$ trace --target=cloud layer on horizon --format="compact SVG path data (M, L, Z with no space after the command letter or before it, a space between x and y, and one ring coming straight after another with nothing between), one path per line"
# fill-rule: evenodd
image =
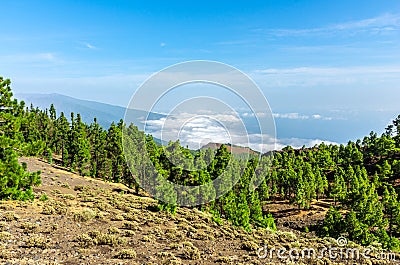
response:
M229 143L250 148L254 150L264 152L272 150L279 150L289 145L295 148L301 148L302 146L311 147L323 142L326 144L339 144L333 141L319 139L289 138L277 138L269 134L261 134L254 131L250 131L243 125L242 121L232 114L217 114L199 115L187 113L181 113L178 115L172 115L162 118L143 122L145 126L145 132L151 134L165 142L179 140L181 144L195 150L211 142L220 143ZM317 114L313 115L305 115L293 114L278 114L279 118L294 119L324 119L321 115Z

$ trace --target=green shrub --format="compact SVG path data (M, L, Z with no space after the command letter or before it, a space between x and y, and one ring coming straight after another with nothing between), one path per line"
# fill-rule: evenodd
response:
M43 193L39 198L40 201L47 201L49 199L46 193Z

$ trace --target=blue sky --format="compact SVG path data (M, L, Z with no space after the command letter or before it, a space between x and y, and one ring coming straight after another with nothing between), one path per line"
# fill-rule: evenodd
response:
M236 67L254 78L267 97L277 118L296 120L321 119L347 119L361 112L382 112L376 122L364 123L365 127L349 137L366 134L367 127L380 128L392 119L395 113L400 113L399 101L400 97L400 2L396 0L380 1L116 1L21 1L2 1L2 32L0 36L0 75L12 79L14 90L18 93L60 93L83 99L90 99L122 106L126 106L130 97L137 87L151 74L167 66L184 61L197 59L219 61Z

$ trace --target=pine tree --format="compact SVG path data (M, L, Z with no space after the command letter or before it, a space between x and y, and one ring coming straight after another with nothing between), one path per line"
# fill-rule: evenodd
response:
M210 173L213 179L217 178L219 176L223 173L229 162L231 158L231 153L230 153L225 145L221 145L218 149L214 158L210 164L208 168L208 170Z
M380 228L385 226L385 221L383 218L383 208L382 204L379 199L379 196L373 184L370 185L370 186L360 192L360 196L358 200L353 203L352 208L356 213L358 218L362 223L367 225L367 227L372 228Z
M51 121L55 122L53 121L55 121L57 116L56 114L56 110L53 104L51 104L49 112Z
M303 175L303 180L305 185L305 191L306 207L309 208L312 200L315 198L316 194L317 184L316 180L315 175L310 164L305 162L304 166Z
M17 155L13 148L16 142L3 135L0 135L0 200L4 199L27 200L31 200L35 197L32 190L32 186L37 186L41 184L40 176L40 172L36 172L30 173L26 171L26 164L19 165Z
M41 184L40 172L35 172L31 173L27 172L27 165L23 163L22 165L18 163L17 154L14 148L21 147L22 135L20 131L20 125L21 117L23 114L17 101L12 99L13 96L10 85L11 83L9 79L4 80L1 76L0 78L0 200L5 199L15 199L22 200L33 199L34 197L32 190L32 186L37 186Z
M56 132L55 141L56 139L55 151L57 154L61 154L61 159L64 167L69 165L69 155L68 150L69 144L68 144L70 133L71 128L69 123L63 112L62 111L59 117L55 122L56 126Z
M76 134L76 146L77 150L76 155L76 159L75 161L78 168L80 174L85 176L90 174L90 146L89 140L87 134L87 125L82 122L81 119L80 114L77 114L77 118L75 126Z
M232 219L233 219L233 224L237 226L243 227L246 230L250 230L250 211L247 200L245 194L241 194L237 196L236 197L236 207L235 212Z
M325 192L328 187L328 181L325 175L321 174L321 172L318 167L314 170L315 172L316 191L316 196L318 201L320 197L324 195Z
M228 150L225 145L221 145L217 151L215 156L213 160L209 165L207 169L213 181L218 178L218 179L215 183L216 193L222 195L220 194L225 194L233 187L233 182L239 180L241 173L240 166L238 165L238 161L232 159L232 163L228 166L229 162L231 159L231 154Z
M353 201L355 201L358 199L360 194L360 190L362 186L362 179L360 179L360 175L355 172L352 166L348 166L348 167L346 171L346 176L348 180L347 187L348 194L347 195L347 204L351 205Z
M106 148L109 168L109 176L111 181L116 182L121 182L122 178L122 175L124 171L124 167L126 166L125 160L123 152L122 139L122 129L124 125L121 119L118 124L112 123L108 131Z
M90 159L91 166L91 170L90 174L95 177L105 179L107 173L105 168L106 164L106 140L107 134L97 122L97 118L94 118L94 122L90 125L89 130L89 135L91 150L91 161Z
M345 229L345 225L344 220L342 215L336 208L332 207L330 207L324 219L322 226L321 235L324 236L328 236L330 237L337 238L343 233Z
M137 127L132 124L123 128L123 145L126 162L132 175L132 177L124 179L128 186L134 186L137 193L139 192L139 187L140 187L149 192L155 188L156 184L152 182L157 174L156 169L161 169L158 159L159 155L158 148L150 134L147 139L143 132L139 131Z
M389 160L385 160L383 163L383 165L379 167L380 171L381 181L386 181L391 178L393 173L392 170L391 166L388 161Z
M306 192L307 194L306 187L305 182L304 182L302 174L299 174L297 180L298 178L298 180L295 193L295 200L299 208L305 208L307 204L307 197Z
M400 217L400 206L398 200L398 195L392 186L385 186L382 198L383 207L384 209L384 213L388 221L389 227L389 235L392 236L394 229L395 225L397 225Z
M394 137L393 137L396 143L396 147L399 148L400 148L400 115L398 115L398 117L392 122L395 133Z
M176 207L177 199L177 194L172 184L168 181L165 178L162 174L159 174L157 178L157 184L156 188L157 194L156 194L159 201L158 206L160 210L164 210L174 214L176 213L177 205Z
M358 220L355 212L354 211L350 211L346 216L345 221L346 227L346 231L348 231L348 238L353 241L361 242L366 243L370 241L371 237L372 236L368 230L368 226L362 223Z
M346 184L344 178L345 173L344 172L342 168L337 168L339 169L335 172L333 185L330 193L331 197L333 197L335 205L336 205L337 201L344 201L344 200L346 197L347 193L347 189Z

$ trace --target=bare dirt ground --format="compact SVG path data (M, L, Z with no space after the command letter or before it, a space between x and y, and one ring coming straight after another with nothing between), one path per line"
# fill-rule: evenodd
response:
M193 209L179 208L175 215L155 210L158 202L148 197L135 195L124 185L109 183L87 177L82 177L56 166L52 166L35 158L21 158L20 162L26 162L30 171L42 170L42 185L34 189L37 197L33 202L0 201L0 264L187 264L391 264L390 262L374 259L333 260L329 258L301 258L290 261L286 259L278 259L276 255L262 259L257 256L257 251L260 247L292 249L312 248L319 249L337 245L334 239L322 239L291 229L285 222L298 223L313 218L320 219L327 206L314 203L310 210L306 212L295 209L284 202L268 206L277 218L278 225L287 231L273 231L266 229L253 229L250 233L224 222L220 225L213 222L210 215Z
M290 204L288 200L277 201L271 202L264 205L264 211L272 214L275 219L275 222L279 230L292 231L294 230L299 231L309 231L314 237L318 225L323 223L324 218L326 213L329 209L331 200L327 199L313 200L309 209L299 209L296 205Z

